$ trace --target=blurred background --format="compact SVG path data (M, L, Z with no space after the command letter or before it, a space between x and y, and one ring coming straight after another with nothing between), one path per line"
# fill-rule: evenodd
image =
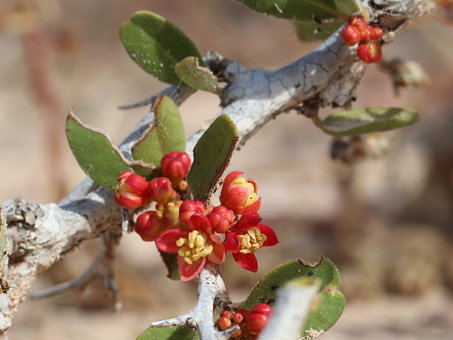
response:
M396 96L390 77L376 65L370 65L359 87L354 108L370 106L414 107L421 115L420 123L395 132L370 136L364 140L343 141L348 148L343 160L331 160L332 139L316 128L308 119L293 112L281 115L262 129L234 156L229 170L243 170L260 185L263 223L273 226L280 239L280 245L257 253L260 266L258 273L244 272L229 256L223 270L233 300L242 301L260 277L277 264L297 257L313 263L321 255L332 258L342 274L341 288L348 301L343 317L320 339L450 339L453 332L453 104L453 18L451 4L443 10L421 19L399 35L393 44L383 47L384 58L400 57L420 63L431 80L429 86L404 88ZM179 27L192 39L203 54L211 49L246 66L275 70L296 60L317 47L318 42L300 43L291 23L251 12L234 1L208 0L125 1L115 0L0 0L0 178L0 202L15 198L42 203L57 202L74 188L84 177L66 143L64 129L66 114L71 108L84 122L103 130L118 144L146 113L147 107L124 111L116 107L144 99L167 87L148 75L131 61L118 39L119 26L138 10L148 10L158 13ZM8 339L134 339L152 321L190 311L196 300L196 283L170 282L153 244L143 243L137 235L129 234L121 241L119 277L123 308L119 313L111 312L101 289L93 289L80 300L67 295L41 300L29 300L21 305L8 334ZM90 241L41 276L33 287L35 291L72 279L84 272L96 255L98 241ZM180 107L188 137L220 111L218 97L198 92Z

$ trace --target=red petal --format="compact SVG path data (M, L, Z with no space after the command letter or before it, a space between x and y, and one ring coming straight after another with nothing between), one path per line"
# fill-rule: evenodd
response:
M274 230L270 227L264 224L258 224L257 226L262 234L266 235L267 239L266 240L263 244L262 247L266 247L273 246L279 243L279 242L278 238Z
M212 228L210 223L208 219L205 215L202 215L195 213L188 219L187 223L187 227L188 227L192 230L203 230L207 232L208 233L212 233Z
M224 196L229 189L230 186L232 181L237 177L242 174L244 173L240 171L235 171L233 172L232 172L225 177L221 192L220 197Z
M238 237L238 233L236 231L232 231L227 234L225 240L225 247L226 251L229 251L233 253L233 254L238 252L239 250L240 245Z
M196 261L191 264L190 265L185 262L183 257L179 256L178 257L178 272L180 277L182 281L188 281L192 279L198 275L201 272L205 265L207 260L206 257L202 257L199 261Z
M207 259L211 262L218 264L222 263L225 261L225 257L226 251L223 243L219 236L211 233L210 237L212 246L213 246L213 252L207 256Z
M146 195L148 192L148 182L141 176L133 173L126 179L124 183L128 185L132 190L141 195Z
M251 227L256 226L262 219L259 214L255 211L251 211L241 216L240 220L232 227L238 230L243 231L243 233L246 233L247 229Z
M166 253L177 254L180 247L176 245L176 241L182 238L187 238L189 233L192 232L189 230L173 229L165 232L158 237L155 241L156 245L157 245L158 249Z
M237 263L243 268L252 272L256 272L258 269L258 265L257 260L254 254L250 253L247 254L243 254L239 252L235 253L233 253L233 256Z
M259 210L261 203L261 196L256 202L244 208L240 213L241 214L243 214L254 211L255 212Z

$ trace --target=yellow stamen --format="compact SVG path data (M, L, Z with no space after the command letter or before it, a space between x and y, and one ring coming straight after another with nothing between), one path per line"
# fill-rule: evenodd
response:
M184 258L184 261L189 265L197 261L201 258L207 256L213 252L213 246L207 244L205 239L197 230L193 230L195 231L190 232L187 238L181 238L176 241L176 246L181 247L178 251L178 255Z
M247 234L243 235L238 235L240 246L239 252L244 254L253 253L261 247L267 239L267 236L261 233L258 227L253 227L247 230Z

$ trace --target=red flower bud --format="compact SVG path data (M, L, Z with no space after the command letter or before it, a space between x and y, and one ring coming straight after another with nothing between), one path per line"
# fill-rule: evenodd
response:
M349 46L353 46L354 45L360 41L361 35L359 30L356 26L348 25L342 30L340 35L345 44Z
M260 333L265 327L273 311L273 307L266 304L261 304L254 307L246 317L246 324L250 331L256 333Z
M171 182L168 178L164 177L158 177L152 179L149 183L149 188L150 196L154 202L155 201L160 204L165 204L172 200L176 198L177 194L171 186Z
M220 196L220 201L223 206L231 210L236 214L243 214L250 211L257 211L260 206L260 198L257 197L257 184L252 180L248 180L241 176L240 175L244 172L236 171L229 174L225 179Z
M151 197L149 196L148 183L143 177L134 173L130 171L127 171L120 174L120 175L117 179L119 182L115 191L114 196L115 202L119 205L129 209L134 209L145 205L151 202Z
M371 28L369 27L366 28L360 31L360 41L362 42L366 42L370 40L371 38Z
M366 63L378 63L381 59L382 55L382 51L380 48L379 43L375 40L371 40L367 42L360 43L357 49L357 54L360 59Z
M179 219L182 224L187 225L187 223L189 219L193 214L197 214L201 215L206 216L206 210L205 205L200 201L189 200L191 201L186 201L182 202L182 203L179 210Z
M349 25L351 25L355 26L358 20L358 18L356 17L350 17L348 20Z
M173 151L167 154L163 157L161 161L161 165L162 173L167 177L174 181L178 181L186 177L190 169L191 165L191 160L188 154L184 152Z
M257 313L269 316L271 315L273 311L273 307L264 303L262 304L257 305L251 309L250 313Z
M379 40L383 35L383 30L379 27L375 27L371 28L371 38L375 40Z
M143 241L151 242L155 240L163 231L163 221L161 215L156 211L148 211L139 215L136 222L135 227L135 231L139 234Z
M235 216L234 212L221 205L216 207L209 213L207 217L211 225L215 232L220 233L225 233L231 226L234 220Z
M218 326L223 330L229 329L231 327L232 323L230 318L225 316L223 316L219 318L218 322Z
M233 317L232 319L235 323L239 324L240 323L244 320L244 317L242 313L238 312L236 312Z

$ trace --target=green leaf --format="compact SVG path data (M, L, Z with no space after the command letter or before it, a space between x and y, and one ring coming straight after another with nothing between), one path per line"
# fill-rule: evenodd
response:
M314 309L309 313L301 332L301 337L306 337L306 330L327 331L336 322L341 315L345 306L345 298L338 288L340 277L337 269L333 262L326 258L321 257L316 264L312 265L308 264L301 260L294 260L283 264L269 271L252 291L246 300L239 307L249 310L258 304L263 303L272 304L275 299L279 287L296 278L308 278L321 280L321 284L318 296L318 300Z
M236 0L245 6L257 12L276 17L278 18L311 22L316 21L324 21L334 19L338 19L345 20L348 16L342 13L336 6L336 0ZM348 4L342 5L342 8L347 8L357 1L355 0L341 0Z
M299 40L304 41L308 41L324 40L337 30L342 24L341 22L322 23L320 24L314 22L302 21L293 21L295 27L297 35Z
M121 153L111 142L107 136L96 130L83 124L71 111L67 117L66 126L66 134L69 145L77 161L86 174L92 178L97 183L103 187L113 191L115 190L117 183L116 179L122 172L131 170L126 160Z
M218 80L208 68L204 67L200 67L198 58L194 57L187 57L175 66L175 70L179 78L192 88L198 90L200 90L215 93L217 94L220 93L218 86Z
M123 171L133 171L138 173L146 171L150 171L155 167L139 162L129 162L113 144L107 136L93 128L83 124L71 111L66 119L66 134L69 145L77 161L84 172L93 179L96 183L105 188L114 191L118 182L116 179Z
M200 340L198 332L192 332L186 327L174 327L158 328L154 328L150 327L135 339L138 340Z
M153 109L155 116L154 122L145 132L143 136L132 148L132 155L135 160L139 160L154 165L158 171L160 168L160 163L163 156L172 151L184 152L186 147L185 144L185 133L183 124L177 107L173 101L168 97L161 95L157 99ZM151 171L139 173L150 180Z
M164 263L168 271L167 277L173 280L180 280L180 278L178 270L178 264L177 260L178 254L171 254L163 252L159 250L159 252Z
M125 22L120 29L120 38L126 50L131 58L144 70L163 82L169 83L178 86L186 86L179 78L175 72L175 65L183 59L189 56L197 57L202 62L201 55L194 44L181 30L158 15L147 11L139 11L132 15L129 21Z
M390 107L374 107L368 108L338 112L331 115L322 121L314 117L315 124L328 134L341 137L346 136L354 136L373 132L386 131L403 127L416 123L420 118L416 110Z
M361 14L363 16L367 17L368 15L367 11L366 10L363 5L361 0L335 0L335 4L337 9L343 13L350 15L350 16L355 15Z
M197 143L194 148L194 161L191 169L188 175L188 179L189 187L193 195L195 200L201 200L205 201L209 200L210 195L213 188L224 171L231 157L232 153L239 138L237 128L231 120L228 115L224 114L218 117L203 134Z

